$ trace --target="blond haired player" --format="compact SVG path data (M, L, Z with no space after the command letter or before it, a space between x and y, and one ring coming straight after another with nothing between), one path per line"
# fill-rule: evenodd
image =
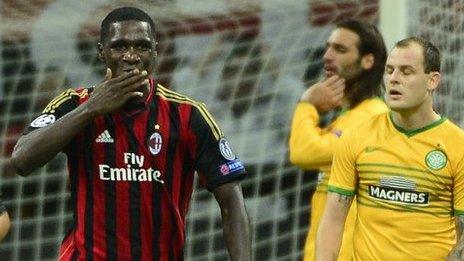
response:
M353 237L353 260L446 260L463 260L463 241L461 237L464 219L464 131L433 110L433 92L438 88L440 81L440 55L438 49L429 42L420 38L409 38L396 43L387 60L384 77L386 88L385 99L392 112L380 115L347 132L343 135L335 152L332 174L329 183L327 205L319 228L316 249L317 260L335 260L340 246L345 218L354 195L358 196L356 202L358 211Z
M387 107L379 98L386 55L385 45L382 37L375 26L355 20L350 20L339 23L328 38L324 59L325 79L309 88L302 96L295 110L291 129L289 146L290 150L290 162L304 169L320 169L318 186L311 202L311 222L305 245L304 261L315 260L315 242L317 229L325 204L327 192L327 184L330 173L334 146L342 132L349 126L354 125L362 120L387 111ZM326 128L320 128L319 116L337 107L342 107L345 111ZM351 239L347 239L341 251L341 260L351 256ZM347 238L350 234L354 223L355 212L353 208L347 226Z

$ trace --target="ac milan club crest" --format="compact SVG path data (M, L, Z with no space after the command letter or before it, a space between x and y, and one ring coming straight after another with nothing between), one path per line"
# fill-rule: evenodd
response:
M161 151L162 145L162 137L158 132L154 132L150 137L148 142L148 146L151 153L151 154L156 155Z

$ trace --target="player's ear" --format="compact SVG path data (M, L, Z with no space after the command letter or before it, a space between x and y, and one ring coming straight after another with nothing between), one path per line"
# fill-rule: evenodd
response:
M432 92L437 89L441 81L441 75L439 72L433 71L429 73L429 76L427 90Z
M101 61L105 61L103 54L103 44L100 42L98 42L97 45L98 53L98 57Z
M373 67L375 59L373 54L371 53L364 55L361 59L361 67L365 70L369 70Z

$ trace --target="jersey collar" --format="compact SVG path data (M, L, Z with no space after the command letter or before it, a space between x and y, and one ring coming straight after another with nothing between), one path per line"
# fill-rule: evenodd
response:
M424 132L437 126L447 120L447 118L441 115L440 114L440 118L433 122L423 127L416 129L411 130L407 130L397 125L393 120L392 116L392 112L390 111L388 115L390 121L395 128L397 130L402 133L408 137L411 137L417 134Z

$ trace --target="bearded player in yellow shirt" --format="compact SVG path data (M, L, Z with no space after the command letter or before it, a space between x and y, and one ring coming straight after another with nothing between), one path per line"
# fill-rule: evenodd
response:
M324 57L325 79L309 88L302 96L295 110L292 123L289 144L291 162L303 169L320 169L319 181L311 202L311 216L310 227L305 244L304 261L311 261L315 259L315 242L317 229L325 204L327 192L327 186L334 148L340 135L347 127L373 116L387 111L388 109L380 97L383 71L387 54L383 39L376 27L366 23L354 20L350 20L339 23L328 38ZM352 241L349 237L353 228L355 213L353 208L347 222L344 244L340 254L340 260L347 260L351 255ZM328 112L340 106L344 111L326 128L320 128L320 115Z
M317 260L336 260L341 241L344 222L354 195L356 195L357 217L353 237L353 260L464 260L464 240L462 231L464 227L464 131L433 110L433 92L438 88L440 81L440 55L437 48L424 39L412 37L398 42L387 59L384 78L386 87L385 100L392 111L375 117L359 126L344 133L336 149L328 191L327 205L318 232L316 252Z

